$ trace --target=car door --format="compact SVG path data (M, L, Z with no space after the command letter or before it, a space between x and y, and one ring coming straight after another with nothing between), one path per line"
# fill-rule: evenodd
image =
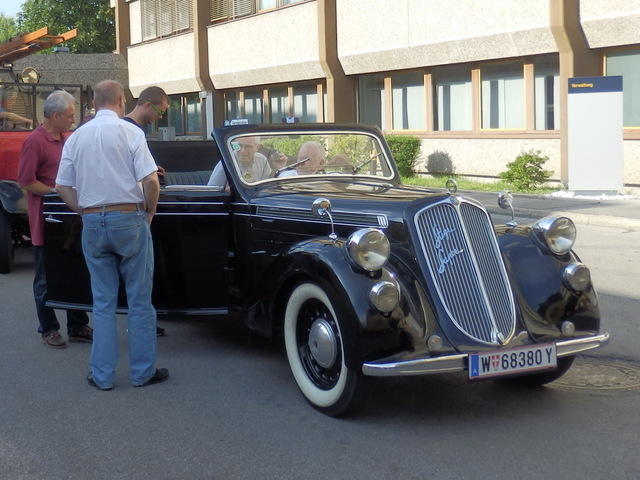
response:
M171 152L170 158L162 153L164 146L152 147L157 163L166 169L156 214L151 226L155 257L153 303L158 313L173 314L196 314L211 315L227 313L227 296L226 267L229 248L230 222L228 194L218 188L205 186L214 163L220 158L213 142L179 142L183 146L167 145L166 152ZM50 195L45 198L45 243L49 306L91 309L91 296L90 281L81 246L81 217L68 209L56 195ZM121 286L118 305L121 310L126 309L126 296Z

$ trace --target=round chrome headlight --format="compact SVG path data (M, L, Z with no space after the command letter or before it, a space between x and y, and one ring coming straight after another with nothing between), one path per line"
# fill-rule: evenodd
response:
M393 283L386 281L382 281L375 284L370 291L369 297L372 304L380 311L386 313L392 312L399 302L400 295L398 287Z
M533 229L541 238L547 246L554 254L563 255L569 252L575 243L576 235L576 230L574 222L566 217L546 217L534 224Z
M563 272L563 280L568 287L577 292L580 292L586 289L591 280L590 271L583 263L573 263L567 266L566 266Z
M347 247L349 255L356 265L368 271L375 271L380 269L387 262L390 252L390 244L385 234L381 230L370 228L355 231L349 238L347 242Z

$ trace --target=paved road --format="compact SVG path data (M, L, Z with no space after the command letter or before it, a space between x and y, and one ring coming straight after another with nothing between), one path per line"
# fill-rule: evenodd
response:
M468 384L461 375L371 380L367 402L353 418L333 419L316 412L306 404L293 383L280 345L262 340L226 320L210 321L194 318L178 318L162 321L170 336L159 339L160 365L169 367L173 376L167 383L137 390L128 385L126 374L125 319L121 321L122 356L115 390L100 393L85 384L89 346L77 343L62 351L47 349L39 341L31 292L32 269L29 254L21 251L15 273L0 277L0 325L5 336L0 349L0 480L63 479L421 479L637 479L640 466L638 431L640 412L640 390L586 389L557 385L530 391L489 383ZM575 368L595 363L612 362L640 375L637 363L617 363L609 358L638 359L638 313L640 304L637 272L639 235L597 227L580 228L579 251L592 268L607 325L615 337L611 346L597 357L579 359Z

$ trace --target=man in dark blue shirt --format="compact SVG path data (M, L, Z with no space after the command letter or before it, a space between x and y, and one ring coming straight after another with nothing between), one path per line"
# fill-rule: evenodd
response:
M156 86L152 86L146 88L141 92L134 109L128 114L123 117L124 120L137 126L146 133L146 126L161 119L164 115L169 106L169 100L167 94L162 88ZM157 326L157 336L165 336L166 332L164 328ZM164 175L164 169L158 165L158 175Z

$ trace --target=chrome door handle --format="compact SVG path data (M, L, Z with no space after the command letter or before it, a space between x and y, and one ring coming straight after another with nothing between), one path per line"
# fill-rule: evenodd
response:
M46 218L45 216L45 221L51 223L63 223L63 221L55 218L50 215L49 214Z

